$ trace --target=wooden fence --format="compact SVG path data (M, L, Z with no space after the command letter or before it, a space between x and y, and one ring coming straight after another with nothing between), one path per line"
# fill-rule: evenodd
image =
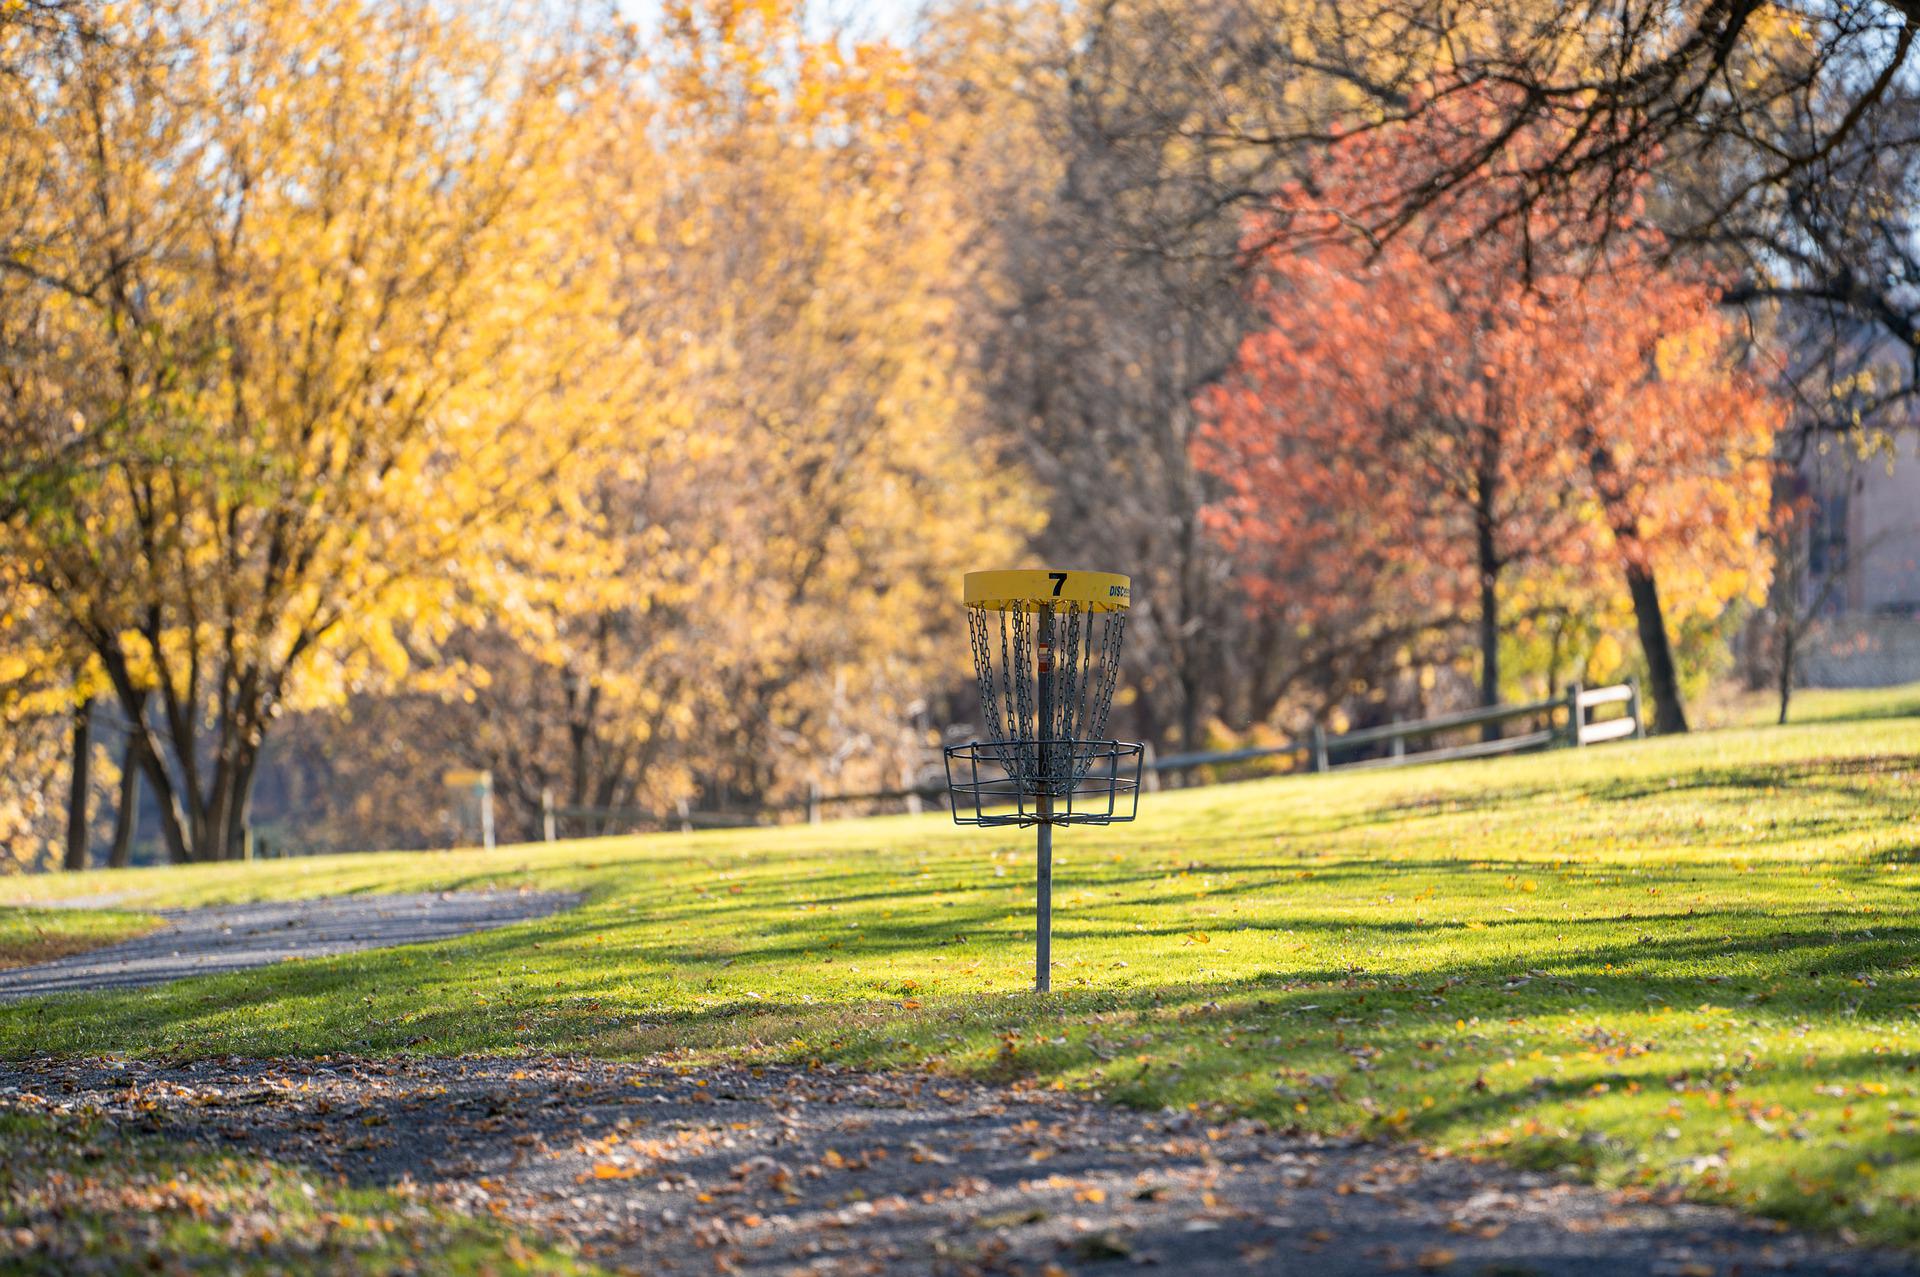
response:
M1180 773L1187 784L1204 783L1202 770L1291 756L1313 773L1469 759L1557 747L1580 747L1644 735L1638 681L1596 688L1571 685L1564 695L1542 701L1480 709L1329 734L1317 724L1306 739L1273 746L1153 756L1150 746L1142 767L1144 787L1158 788L1159 777ZM804 798L728 811L697 811L682 803L674 812L557 805L548 794L543 804L543 833L548 842L559 838L563 820L572 836L637 825L684 830L760 825L769 817L803 813L809 822L820 823L829 808L841 805L904 802L911 812L929 803L945 808L948 793L942 786L831 795L815 790ZM1523 721L1529 730L1486 736L1477 741L1415 749L1408 744L1460 731L1506 725ZM1624 708L1618 716L1595 718L1594 711L1615 704Z
M1155 758L1145 765L1160 774L1289 755L1301 756L1311 772L1476 758L1564 745L1577 747L1644 734L1637 681L1591 689L1575 684L1563 696L1541 701L1479 709L1329 735L1317 724L1307 739L1276 746L1181 754ZM1475 727L1486 727L1529 718L1541 724L1521 734L1500 734L1471 743L1409 751L1407 742ZM1612 703L1626 706L1623 716L1595 721L1592 710ZM1385 744L1387 751L1356 759L1349 755Z

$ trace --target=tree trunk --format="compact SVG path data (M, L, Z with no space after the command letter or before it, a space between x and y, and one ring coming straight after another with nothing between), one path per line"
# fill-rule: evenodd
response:
M1656 732L1663 734L1688 732L1688 726L1678 684L1677 671L1659 597L1656 578L1652 569L1629 561L1626 574L1640 641L1648 668L1648 689L1654 703Z
M1797 627L1792 616L1788 614L1780 628L1780 648L1777 672L1778 711L1777 724L1783 725L1787 723L1797 656Z
M1492 572L1483 572L1481 579L1479 625L1479 643L1482 655L1480 687L1482 706L1490 708L1500 705L1500 659L1498 650L1499 628L1496 577Z
M1179 675L1182 699L1181 710L1181 749L1189 751L1202 749L1202 720L1201 684L1197 671L1190 662L1184 665Z
M152 789L159 812L163 843L171 863L185 863L193 858L186 832L186 815L146 717L149 690L136 686L125 654L111 636L103 634L95 637L94 647L105 668L121 707L128 717L136 748L131 750Z
M253 784L258 755L257 747L244 740L245 727L236 725L232 730L240 738L228 743L213 776L211 793L195 818L196 837L194 850L197 858L205 860L231 860L243 858Z
M145 766L143 755L148 742L145 726L146 696L144 692L138 694L137 705L129 711L130 726L122 763L122 772L109 863L111 868L125 868L130 862L131 849L138 827L142 772Z
M165 767L164 761L148 742L139 749L140 762L154 793L160 811L162 836L170 861L176 864L188 863L194 859L193 848L188 842L186 817Z
M109 863L110 868L126 868L130 862L131 848L137 831L140 797L141 761L138 755L141 749L141 736L130 736L123 764Z
M1497 589L1500 567L1492 522L1484 513L1478 526L1477 549L1480 589L1478 629L1481 652L1481 705L1490 708L1500 705L1499 607ZM1483 725L1482 740L1498 740L1502 734L1501 725L1496 722Z
M71 777L68 806L64 868L69 871L79 871L87 868L89 845L88 811L93 703L90 697L75 707L72 740Z
M1608 523L1625 561L1625 573L1635 614L1638 635L1648 668L1648 687L1655 706L1655 731L1661 734L1688 732L1688 726L1678 685L1677 672L1652 566L1642 563L1636 517L1620 498L1621 485L1611 452L1590 438L1586 444L1589 469L1607 514Z
M1551 642L1547 672L1546 700L1552 701L1558 698L1560 686L1558 676L1559 666L1568 623L1563 616L1555 623Z
M257 744L249 744L243 748L234 765L234 774L230 794L230 806L225 853L227 859L238 860L247 858L251 833L251 810L259 759L259 748Z

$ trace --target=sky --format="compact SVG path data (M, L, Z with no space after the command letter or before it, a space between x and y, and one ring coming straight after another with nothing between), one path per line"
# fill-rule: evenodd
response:
M922 0L811 0L816 19L823 27L837 25L859 36L882 37L904 40L910 35L914 18L922 6ZM650 25L659 12L658 0L618 0L621 9L637 22Z

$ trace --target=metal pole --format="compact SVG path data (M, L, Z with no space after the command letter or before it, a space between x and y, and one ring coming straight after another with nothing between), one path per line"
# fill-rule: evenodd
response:
M1036 972L1035 985L1036 992L1048 992L1050 988L1051 862L1052 825L1045 820L1051 808L1050 796L1042 795L1039 801L1042 819L1037 828Z
M1051 606L1043 606L1039 612L1036 661L1039 739L1036 744L1037 778L1036 806L1039 819L1037 826L1036 919L1036 957L1035 992L1050 991L1050 968L1052 797L1051 793L1053 748L1050 742L1053 714L1053 624Z
M543 787L541 791L542 825L544 842L553 842L557 840L557 819L554 796L551 787Z

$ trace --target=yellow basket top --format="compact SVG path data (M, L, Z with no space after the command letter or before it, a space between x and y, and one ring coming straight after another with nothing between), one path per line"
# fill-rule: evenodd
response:
M966 607L1002 611L1036 611L1046 607L1066 607L1094 612L1126 611L1130 601L1130 579L1124 575L1097 571L1044 569L1011 569L969 572L964 576L963 596Z

